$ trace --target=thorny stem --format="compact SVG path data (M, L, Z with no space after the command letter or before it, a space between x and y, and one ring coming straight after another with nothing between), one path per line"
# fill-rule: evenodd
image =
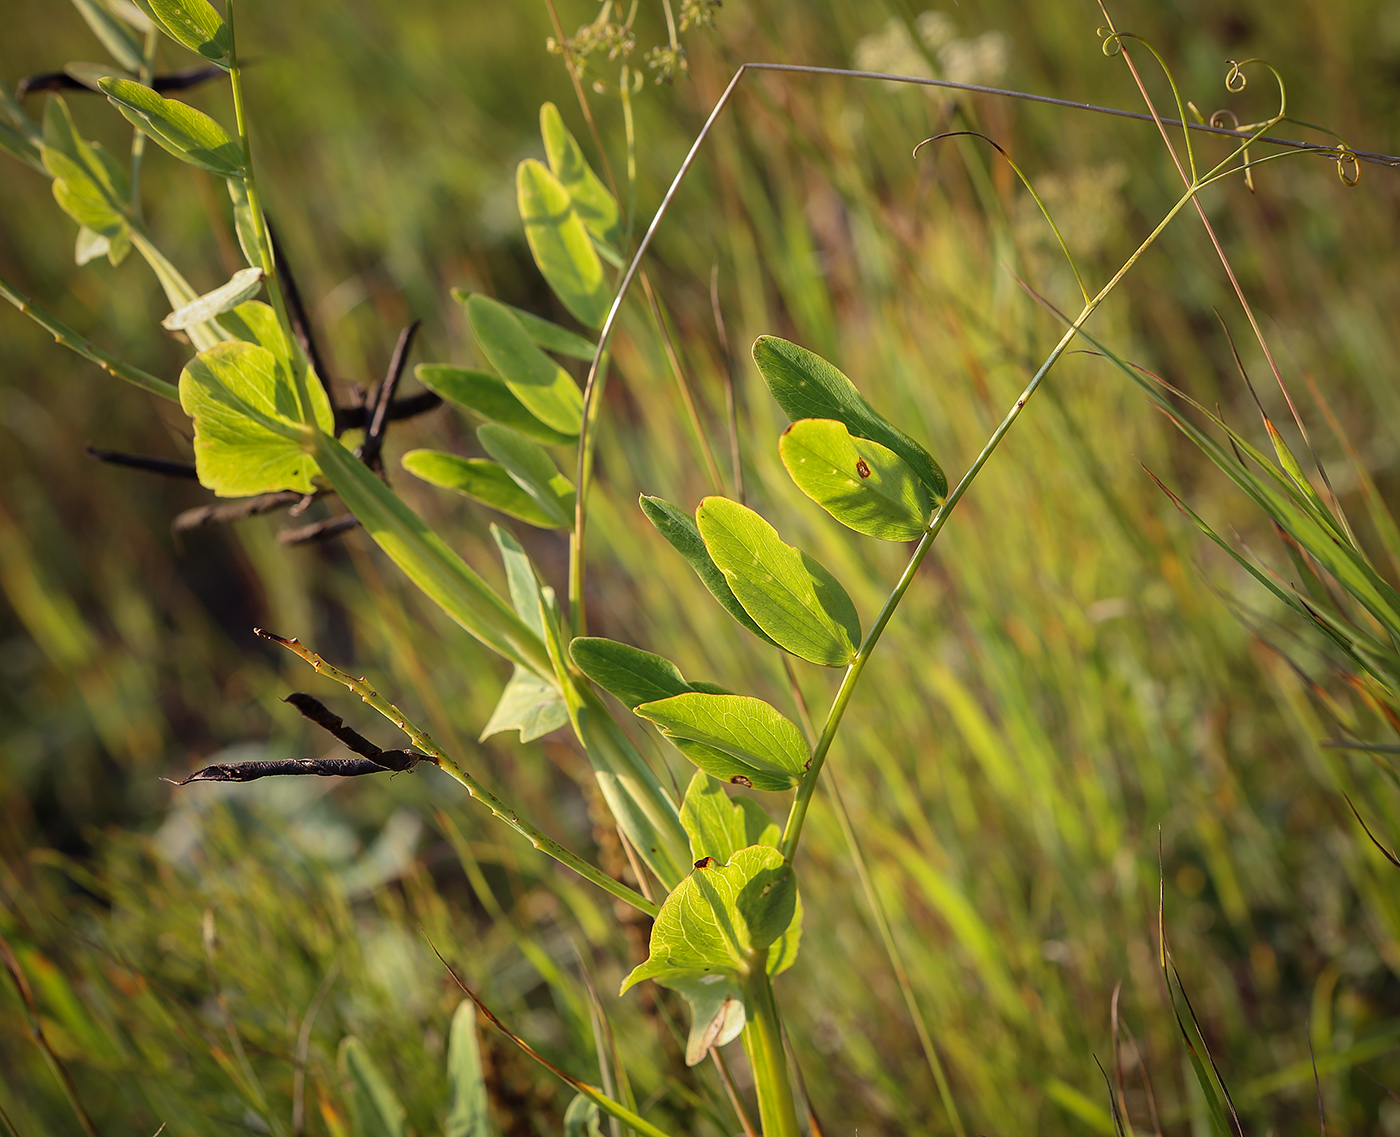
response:
M540 850L607 892L653 918L659 913L659 906L563 847L540 831L463 769L435 743L431 737L406 718L402 711L386 700L363 678L358 679L330 664L298 641L255 629L258 634L287 648L313 666L316 671L340 683L361 697L364 702L397 726L410 740L415 748L466 789L470 796L479 800L498 818Z
M315 414L307 384L306 367L297 344L286 301L276 269L275 259L253 167L241 72L237 57L233 0L228 0L226 20L229 31L229 72L239 144L243 155L244 180L265 282L291 362L292 375L300 404L302 421L308 428L316 425Z

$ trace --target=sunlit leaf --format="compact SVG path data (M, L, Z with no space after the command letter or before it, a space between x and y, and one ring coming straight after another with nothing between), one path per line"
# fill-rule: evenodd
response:
M774 398L792 421L804 419L833 419L844 423L853 435L877 442L891 450L911 466L936 499L941 501L947 495L947 481L941 469L925 448L881 417L840 370L819 356L788 341L772 336L760 336L753 345L753 357Z
M498 702L480 736L482 740L502 731L519 730L520 742L529 742L569 723L568 710L557 688L518 666L507 683Z
M501 465L489 459L477 458L471 459L440 451L421 449L406 452L401 460L404 469L415 476L432 484L464 494L500 512L537 527L551 529L560 527L561 522L543 510L536 502Z
M688 786L681 809L681 822L689 838L692 857L697 861L709 856L727 864L737 850L754 845L777 846L780 838L780 828L753 798L740 794L731 797L721 781L698 769Z
M194 324L204 323L229 311L249 300L261 290L263 274L262 269L250 267L237 271L227 283L172 312L162 322L162 326L168 330L182 330Z
M162 147L182 160L223 177L242 177L244 156L242 149L214 119L185 103L165 98L150 88L129 80L106 78L99 81L101 89L128 120L143 130Z
M288 340L283 332L274 310L270 305L260 301L247 301L220 315L214 326L221 326L229 335L246 342L258 344L272 352L280 367L290 376L294 363L306 369L308 394L312 404L313 417L320 428L329 432L333 429L334 415L324 388L319 378L309 365L299 344Z
M707 550L694 519L671 503L660 498L643 495L639 498L642 511L657 530L690 565L706 588L732 617L753 633L774 646L779 646L751 617L737 599L724 574L715 563Z
M722 780L766 790L780 791L792 788L804 772L812 755L798 727L765 701L748 696L688 692L637 706L634 713L662 727L663 734L700 768Z
M753 510L722 497L705 497L697 511L696 521L705 546L744 609L765 632L783 648L811 662L829 666L841 666L851 662L861 637L859 618L845 590L817 561L782 541L772 526Z
M96 146L84 140L78 132L65 101L57 97L50 97L45 108L41 157L43 165L53 177L52 192L60 207L80 225L109 238L123 232L128 227L123 211L129 190L125 173L118 164Z
M521 163L517 171L517 198L527 240L536 263L548 284L571 314L587 327L601 327L613 297L587 229L574 207L568 191L543 164L530 159Z
M779 446L782 461L797 487L843 524L860 533L885 540L902 541L915 540L923 534L932 505L930 495L911 467L896 454L878 443L851 435L843 423L827 419L803 419L792 424L782 435Z
M478 439L491 457L498 461L556 526L567 527L573 525L574 495L573 485L558 471L549 455L536 443L507 427L488 422L477 429Z
M499 302L478 294L468 298L466 308L473 332L484 354L522 404L538 419L554 430L575 437L581 426L583 402L581 391L568 373L538 347L510 308Z
M576 435L564 434L549 427L536 418L514 394L504 380L485 372L441 364L420 364L415 369L415 375L422 384L446 400L464 408L483 418L499 423L545 444L567 445L576 442Z
M227 69L232 41L230 29L223 19L207 0L141 0L141 5L171 37L190 50Z
M568 192L578 216L595 236L611 245L616 245L623 237L622 217L617 201L586 161L575 138L565 125L558 109L552 102L545 102L541 108L540 117L541 131L550 170Z
M578 637L571 642L569 651L573 661L586 676L632 709L641 704L663 699L693 690L675 665L663 657L617 641L599 637Z
M594 342L551 321L512 305L503 305L515 316L534 343L550 352L590 362L597 348ZM458 302L466 304L472 294L460 288L453 288L452 295Z

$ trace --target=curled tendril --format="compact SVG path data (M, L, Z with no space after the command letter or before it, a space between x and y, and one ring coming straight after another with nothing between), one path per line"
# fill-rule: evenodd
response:
M1096 29L1096 33L1103 42L1102 47L1103 54L1110 58L1119 54L1123 49L1123 34L1116 32L1108 26L1101 26Z
M1209 125L1219 129L1229 129L1236 132L1241 130L1240 122L1236 113L1226 107L1213 112L1209 120ZM1247 145L1242 148L1244 178L1245 184L1250 193L1254 193L1255 189L1249 155L1249 149Z
M1358 184L1361 174L1360 165L1356 155L1346 143L1339 141L1335 157L1338 176L1344 185L1352 188Z
M1088 303L1090 296L1079 268L1048 208L1027 176L1002 146L989 136L974 130L958 130L944 133L924 139L913 148L912 156L917 158L921 149L927 145L949 138L964 136L977 138L989 144L1001 155L1025 187L1049 225L1074 275L1086 303Z
M1230 59L1230 69L1227 73L1225 80L1226 89L1234 93L1238 93L1244 91L1247 85L1247 78L1241 69L1241 63Z
M1280 103L1273 121L1280 121L1287 117L1287 96L1286 85L1280 72L1266 60L1258 58L1252 58L1240 61L1230 60L1225 80L1226 89L1233 93L1239 93L1245 90L1247 83L1247 77L1243 69L1252 65L1258 65L1267 69L1274 78L1278 86Z

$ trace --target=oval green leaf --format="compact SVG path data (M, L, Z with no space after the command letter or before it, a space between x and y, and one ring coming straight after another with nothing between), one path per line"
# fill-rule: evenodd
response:
M801 776L811 758L811 751L797 726L766 702L749 696L705 694L690 692L637 706L634 713L662 727L663 733L702 769L720 778L762 790L783 790L791 788ZM716 754L726 761L716 762Z
M540 528L551 529L559 527L559 523L542 509L502 466L488 459L470 459L435 450L421 449L406 452L401 459L402 467L416 477L435 485L461 493L497 511Z
M622 216L617 201L586 161L575 138L565 125L558 109L551 101L541 106L540 119L541 133L550 170L567 191L578 215L590 232L604 242L616 245L623 236Z
M761 336L755 341L752 351L753 357L774 398L792 421L811 418L837 420L845 424L853 435L877 442L893 451L909 464L939 502L947 495L947 482L942 470L926 449L880 416L841 371L819 356L791 342L772 336Z
M489 423L478 428L477 436L486 452L504 467L507 472L534 501L542 511L553 519L556 526L567 527L572 525L575 498L572 483L560 473L547 453L537 444L510 428Z
M643 513L658 531L682 556L691 566L706 588L733 618L753 633L774 646L779 646L753 619L739 602L726 578L709 554L694 519L674 505L660 498L643 495L638 500Z
M517 197L528 243L536 263L549 285L572 315L586 326L596 328L602 325L612 299L611 291L604 276L603 267L585 226L574 207L568 191L543 164L531 159L521 162L517 172Z
M172 38L190 50L227 69L232 41L231 31L223 19L207 0L142 0L142 5Z
M778 846L781 829L752 797L741 795L731 797L721 781L698 769L686 791L681 810L681 822L690 840L691 853L694 860L712 857L727 864L737 850L753 845Z
M555 445L566 445L576 442L576 436L557 431L539 421L512 392L507 384L497 376L484 372L442 364L420 364L415 369L415 375L423 385L446 400L464 408L483 418L502 424L540 442Z
M98 81L101 89L128 120L142 129L162 147L184 161L224 177L241 177L243 172L243 153L241 148L214 119L187 104L163 97L150 88L130 80L107 78Z
M815 560L782 541L773 527L753 510L722 497L705 497L697 511L696 521L706 549L746 612L779 646L808 661L827 666L844 666L854 658L861 635L859 618L847 593L829 572Z
M582 394L573 379L538 347L510 308L499 302L478 294L468 298L466 308L473 332L484 354L522 404L537 418L555 431L577 437L581 426L583 403Z
M663 657L623 643L600 637L578 637L571 641L569 652L574 662L588 678L634 710L640 704L664 699L691 691L690 687L675 664Z
M918 539L924 532L933 501L912 468L894 452L871 440L853 437L842 422L828 419L803 419L791 425L779 439L780 458L798 488L840 522L859 533L885 540L904 541Z

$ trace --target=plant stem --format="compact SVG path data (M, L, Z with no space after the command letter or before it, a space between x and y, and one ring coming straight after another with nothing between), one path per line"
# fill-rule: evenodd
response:
M800 1137L800 1130L788 1073L782 1035L767 969L767 948L755 956L743 985L744 1001L748 1018L742 1037L752 1068L763 1137Z
M143 156L146 146L146 134L140 127L136 127L132 138L130 172L130 203L131 217L139 224L142 215L140 189ZM143 56L138 78L143 87L151 85L159 34L153 22L146 35Z
M252 163L249 133L240 66L237 58L233 0L228 0L226 20L229 28L229 73L236 120L238 139L243 155L244 180L265 282L288 352L303 423L309 426L316 426L315 415L308 388L305 363L298 349L286 302L275 267L275 259Z

